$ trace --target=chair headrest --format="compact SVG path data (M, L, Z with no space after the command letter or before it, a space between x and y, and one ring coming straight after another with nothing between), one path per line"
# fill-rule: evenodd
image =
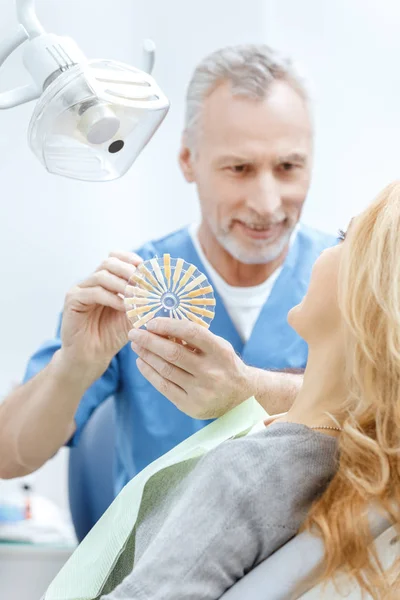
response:
M324 546L321 538L308 532L303 532L293 538L239 581L219 599L222 600L269 600L292 600L296 591L300 595L312 588L322 568L324 555ZM370 512L371 533L375 539L390 526L390 522L374 511Z

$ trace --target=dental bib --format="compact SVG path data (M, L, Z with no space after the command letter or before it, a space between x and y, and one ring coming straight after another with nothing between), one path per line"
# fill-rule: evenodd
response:
M253 397L246 401L189 438L148 466L127 484L103 516L93 528L52 582L42 600L97 600L104 594L110 593L131 572L134 560L135 530L140 524L140 520L146 513L146 503L151 502L153 509L162 502L163 486L159 484L171 479L183 481L194 468L201 457L225 441L250 434L268 415Z

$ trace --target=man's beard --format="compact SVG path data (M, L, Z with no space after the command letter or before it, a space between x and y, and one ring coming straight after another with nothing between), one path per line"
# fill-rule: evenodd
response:
M286 229L277 240L270 243L264 240L252 240L247 244L237 239L233 231L221 232L215 232L217 240L222 247L235 259L244 264L254 265L259 264L266 264L275 260L282 254L289 243L292 234L296 224L292 225L289 224Z

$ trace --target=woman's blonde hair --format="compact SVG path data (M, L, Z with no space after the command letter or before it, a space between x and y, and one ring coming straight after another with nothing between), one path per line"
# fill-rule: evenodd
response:
M400 181L388 186L366 210L353 221L346 241L343 245L339 281L339 303L344 320L348 347L348 374L349 392L343 406L344 414L343 432L339 440L340 455L338 471L323 495L313 506L304 527L316 527L323 539L326 548L324 580L332 577L340 569L356 579L359 585L375 599L391 599L395 597L393 580L399 585L400 573L399 559L386 574L373 547L367 511L373 506L381 507L398 528L400 524Z

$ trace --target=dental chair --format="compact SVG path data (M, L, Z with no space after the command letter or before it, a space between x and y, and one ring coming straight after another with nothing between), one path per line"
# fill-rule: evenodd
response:
M360 588L350 583L345 576L338 576L338 590L330 581L326 587L320 584L315 586L314 583L322 569L324 553L324 549L321 539L313 536L306 531L296 536L267 559L250 572L222 596L220 600L334 600L342 598L349 600L368 600L369 595L362 596ZM378 515L373 515L371 527L377 550L383 565L386 569L390 567L394 559L400 555L400 537L387 521Z
M295 537L245 576L223 595L220 600L320 600L335 600L343 597L349 600L362 600L362 595L358 586L351 586L345 577L340 578L339 591L329 582L324 590L321 585L313 586L321 569L324 553L322 541L308 533L302 533ZM77 446L71 449L69 463L69 498L72 517L78 540L82 540L105 511L114 499L113 482L113 474L115 450L115 418L114 399L110 398L95 411L82 433ZM395 557L400 556L400 538L386 520L374 514L370 522L377 549L384 566L388 568Z
M97 408L86 425L81 435L77 446L70 449L68 471L68 488L70 509L77 539L80 543L114 500L114 479L115 441L116 420L114 398L110 398Z

